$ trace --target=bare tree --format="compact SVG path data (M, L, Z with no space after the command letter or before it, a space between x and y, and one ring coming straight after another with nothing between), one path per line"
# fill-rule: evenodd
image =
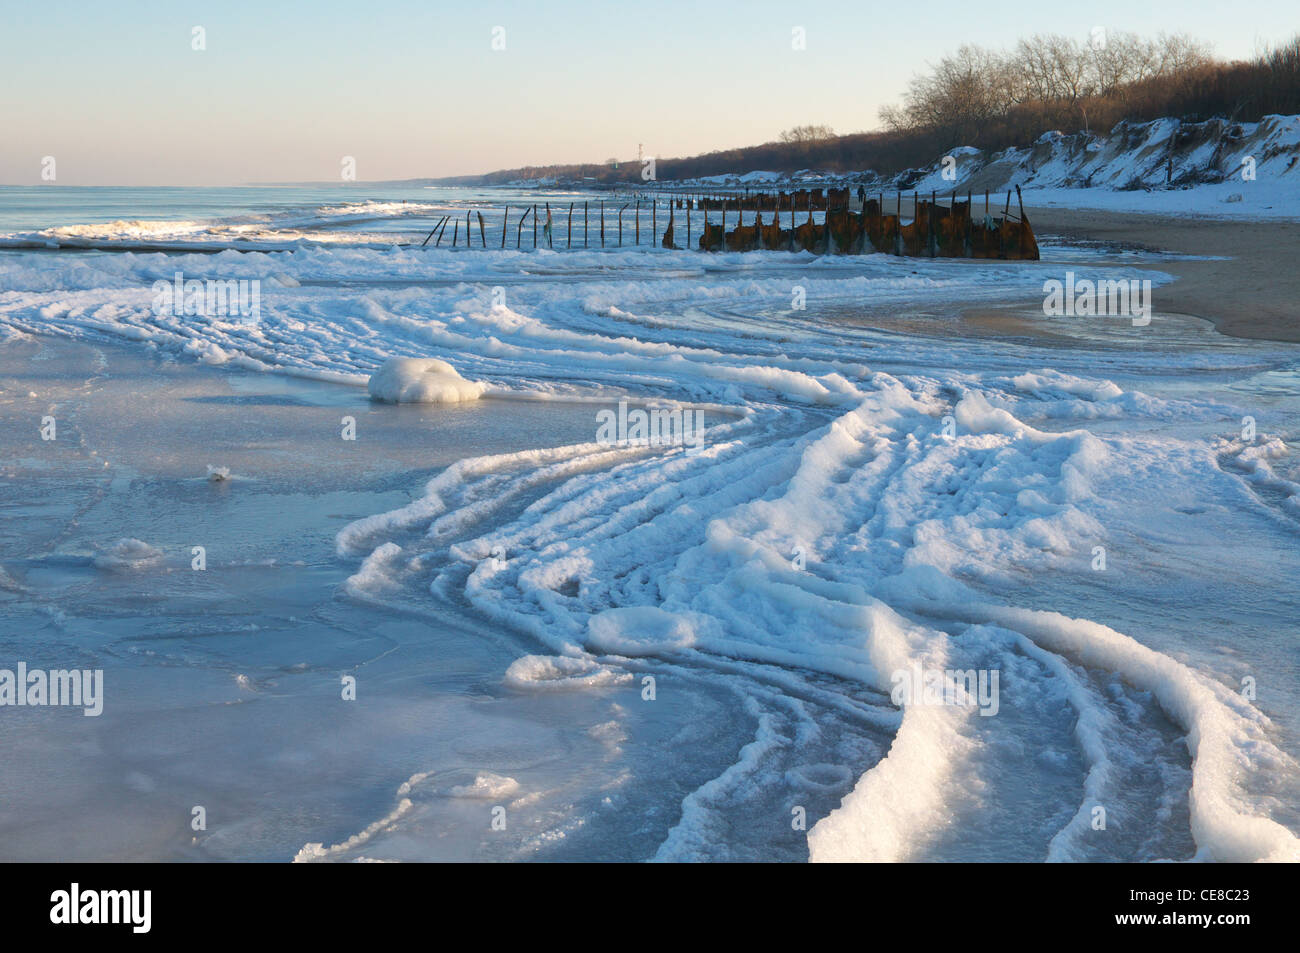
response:
M991 127L1006 128L1006 124L1050 127L1081 121L1086 129L1092 117L1108 122L1136 107L1131 97L1151 95L1142 85L1159 79L1167 89L1185 87L1194 75L1211 60L1209 47L1183 34L1162 35L1150 41L1129 32L1096 33L1089 42L1057 34L1040 34L1021 39L1009 54L966 44L910 80L900 105L882 108L879 118L890 130L928 129L963 144L975 144Z
M963 45L954 54L942 58L928 73L913 77L905 93L902 108L882 111L882 119L898 128L931 128L959 138L976 138L992 119L1004 114L1015 102L1016 90L1007 83L1008 71L1006 62L999 54L977 46Z
M1072 107L1094 91L1092 70L1088 52L1077 40L1059 35L1051 35L1046 38L1048 43L1048 53L1052 70L1055 99Z
M800 125L780 132L779 141L784 143L803 144L810 144L825 141L836 137L834 131L829 125Z
M1131 33L1113 32L1104 36L1101 41L1090 45L1089 56L1093 87L1098 95L1106 96L1122 92L1126 85L1153 75L1157 67L1157 58L1153 44Z
M1211 50L1208 45L1194 39L1186 34L1167 35L1162 33L1157 39L1155 45L1158 65L1157 75L1170 75L1190 70L1205 65L1211 61Z
M1038 36L1020 39L1010 58L1020 77L1018 88L1019 102L1047 102L1055 98L1052 58L1046 37Z
M898 132L909 128L910 124L905 110L899 107L885 105L879 109L879 119L886 129L893 132Z

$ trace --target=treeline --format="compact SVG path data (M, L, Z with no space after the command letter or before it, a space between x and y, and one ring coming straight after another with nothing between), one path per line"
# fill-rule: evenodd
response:
M911 81L901 104L882 110L883 131L835 136L824 126L801 126L782 134L782 141L656 162L658 179L683 179L763 170L787 173L808 169L839 173L871 169L885 176L931 163L950 148L967 144L989 150L1028 145L1048 130L1106 132L1119 120L1146 121L1172 116L1195 122L1219 116L1237 121L1257 121L1269 114L1300 114L1300 35L1250 61L1223 62L1212 58L1206 46L1181 34L1148 40L1129 33L1108 33L1083 41L1052 35L1033 36L1004 52L966 45ZM617 164L572 164L509 170L446 181L497 184L519 179L553 178L609 185L640 182L641 166L633 161Z
M1181 34L1145 39L1134 34L1097 32L1087 42L1058 35L1039 35L1023 40L1006 52L968 45L943 58L927 72L912 79L900 105L881 109L881 120L889 130L906 133L937 132L952 145L998 148L1030 142L1049 129L1106 132L1119 120L1144 121L1171 116L1194 122L1217 116L1239 121L1255 121L1270 113L1300 113L1300 36L1250 62L1224 62L1213 59L1207 46Z
M804 169L835 172L875 169L885 174L930 163L952 144L933 131L860 133L797 143L776 142L719 151L688 157L656 160L656 177L660 180L677 180L719 175L739 175L756 170L794 172ZM445 185L495 185L540 179L599 186L627 186L641 182L641 167L634 159L614 167L610 164L561 164L500 170L484 175L449 177L431 181Z

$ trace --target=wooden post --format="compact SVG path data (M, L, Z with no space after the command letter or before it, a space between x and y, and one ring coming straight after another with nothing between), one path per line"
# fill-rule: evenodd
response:
M626 202L620 209L618 215L618 247L622 247L623 224L622 219L623 213L629 205Z
M453 238L453 248L457 246L458 242L459 221L458 217L455 222L455 226Z
M533 219L532 224L532 230L533 246L535 250L537 246L537 209L535 203L532 206Z
M571 202L570 205L568 219L568 224L567 247L571 249L572 245L572 235L573 211L574 203Z
M600 231L601 247L604 248L605 244L605 231L604 208L603 199L600 204Z
M509 205L506 205L503 221L503 231L501 244L501 248L504 249L505 247L508 228Z
M1023 204L1020 187L1017 184L1015 187L1019 209L1019 213L1022 223L1025 217L1024 215Z
M634 210L635 220L634 232L635 236L634 244L639 245L639 204L640 200L639 197L636 201Z
M687 229L687 242L686 246L689 251L692 247L691 242L691 218L692 214L690 201L688 198L686 205Z
M481 211L476 211L479 227L482 247L486 250L486 243L484 221Z
M523 215L520 219L517 229L517 243L516 245L517 251L521 246L522 228L524 223L528 218L531 211L526 207Z
M584 201L584 213L583 217L584 239L584 248L588 248L588 205L587 201Z
M547 232L548 244L548 248L553 249L553 221L549 205L549 201L545 205L548 216L547 226L549 227Z
M444 224L446 220L446 216L437 222L422 244L421 247L425 246L429 240L433 237L434 233L438 231L440 225Z
M657 198L652 197L652 246L658 244L657 229Z
M721 239L723 251L725 250L726 228L726 202L723 198L722 205L722 221L721 225L722 229Z
M927 218L928 244L931 257L936 257L937 247L935 232L935 209L937 198L937 194L936 190L932 190L932 195L931 204L928 210Z
M466 218L467 248L471 247L471 212L467 210Z
M972 253L973 208L973 204L972 191L968 189L966 222L965 225L965 239L963 253L965 257L970 257Z

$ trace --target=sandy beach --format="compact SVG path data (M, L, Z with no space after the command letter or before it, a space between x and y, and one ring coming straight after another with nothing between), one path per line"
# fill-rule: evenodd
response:
M1208 260L1163 261L1146 267L1175 275L1178 280L1157 290L1156 307L1160 313L1190 315L1212 321L1220 332L1233 337L1291 342L1300 341L1300 274L1294 266L1300 242L1300 222L1247 222L1098 211L1026 208L1026 212L1042 244L1045 236L1113 243L1125 248L1212 257Z
M1242 221L1219 218L1184 217L1093 209L1069 209L1026 206L1024 211L1032 224L1045 261L1052 260L1051 246L1092 244L1112 253L1104 258L1119 265L1122 253L1187 256L1141 262L1124 258L1123 265L1174 276L1177 280L1160 286L1154 294L1154 310L1163 317L1181 316L1209 321L1219 333L1235 338L1300 343L1300 274L1293 265L1300 242L1300 221ZM962 311L962 320L973 333L1033 337L1045 343L1071 339L1039 320L1040 295L1029 297L1008 293L1006 302L994 305L978 304ZM905 217L914 215L910 201L904 198L900 206Z

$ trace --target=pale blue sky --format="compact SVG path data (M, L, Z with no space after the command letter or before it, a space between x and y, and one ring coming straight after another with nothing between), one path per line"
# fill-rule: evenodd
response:
M274 2L161 0L38 3L0 0L0 183L39 184L42 156L55 156L59 184L229 184L264 181L339 180L342 156L354 156L359 180L462 174L532 163L592 161L635 156L640 142L648 155L681 155L772 140L782 128L809 122L829 124L841 133L876 128L878 107L897 100L910 75L963 42L1009 47L1018 36L1051 31L1087 38L1094 25L1144 34L1183 31L1210 42L1221 57L1245 57L1300 30L1294 0L1269 0L1229 7L1219 2L1101 0L1080 5L932 0L923 4L869 4L862 0L791 2L701 0L485 2ZM798 25L806 31L807 50L791 50L791 30ZM206 50L191 49L194 26L205 28ZM492 51L492 29L504 27L506 50Z

